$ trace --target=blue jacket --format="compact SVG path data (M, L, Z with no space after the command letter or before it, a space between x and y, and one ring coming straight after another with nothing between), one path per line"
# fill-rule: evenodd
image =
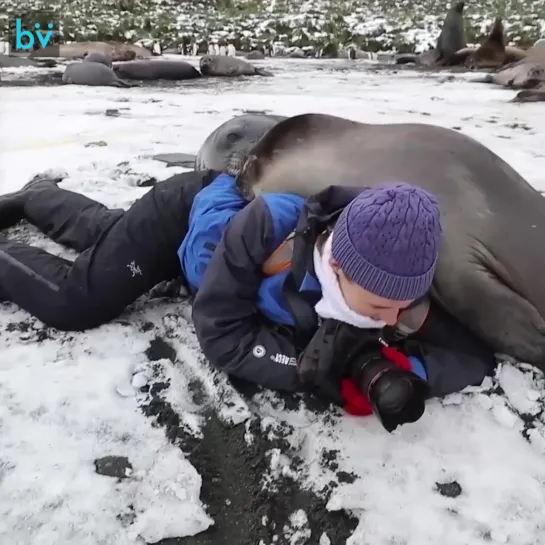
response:
M332 186L308 200L292 194L263 194L247 204L237 191L234 178L222 173L196 195L190 213L188 233L179 248L178 253L184 276L195 297L193 308L194 326L203 352L213 365L231 375L269 388L293 391L300 388L296 374L296 361L318 328L318 318L313 308L321 297L321 289L314 271L312 253L317 236L333 223L344 207L364 189ZM489 353L480 346L461 355L440 347L436 350L428 342L424 364L413 361L413 371L429 382L432 396L441 395L462 389L469 384L478 384L489 371L490 363ZM269 256L294 230L296 234L291 270L265 278L261 268Z

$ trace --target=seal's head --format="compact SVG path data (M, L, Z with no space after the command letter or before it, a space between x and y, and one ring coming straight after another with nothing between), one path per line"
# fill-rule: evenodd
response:
M459 1L454 7L454 11L461 14L463 12L465 5L465 1Z
M399 183L365 190L343 209L332 232L331 262L347 305L356 313L393 325L397 322L399 312L424 295L430 290L437 262L442 231L439 208L436 198L425 190L405 183Z
M213 65L213 59L210 55L206 54L201 57L199 63L200 70L203 75L205 75L209 72L209 68Z

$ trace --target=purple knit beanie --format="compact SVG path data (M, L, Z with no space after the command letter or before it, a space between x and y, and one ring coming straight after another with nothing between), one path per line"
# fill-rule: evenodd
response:
M403 183L367 189L347 205L340 215L333 231L332 246L332 255L346 275L361 287L381 297L394 300L413 300L425 294L431 287L436 266L442 232L438 202L434 196L421 188Z

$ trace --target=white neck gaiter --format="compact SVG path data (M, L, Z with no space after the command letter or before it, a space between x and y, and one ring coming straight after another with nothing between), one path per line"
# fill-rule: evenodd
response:
M315 272L322 289L322 298L315 306L316 313L323 318L332 318L347 323L356 327L367 329L380 328L386 326L385 322L375 320L359 314L350 309L345 301L340 288L337 277L329 261L331 256L332 235L330 235L324 244L322 254L315 243L313 256Z

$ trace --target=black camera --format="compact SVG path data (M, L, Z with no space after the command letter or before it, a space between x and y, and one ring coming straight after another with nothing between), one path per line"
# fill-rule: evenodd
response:
M359 389L368 400L374 413L379 419L384 428L390 433L402 424L416 422L423 414L425 410L425 401L429 391L427 383L415 374L400 368L380 354L364 360L358 358L353 367L353 377Z

